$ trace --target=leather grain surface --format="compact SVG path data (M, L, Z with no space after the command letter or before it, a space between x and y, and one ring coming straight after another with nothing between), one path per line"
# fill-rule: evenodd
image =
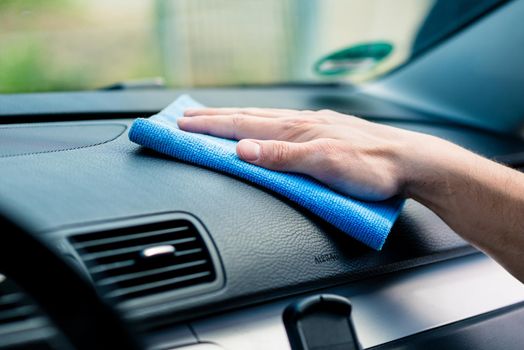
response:
M55 153L46 153L0 159L0 201L25 218L27 224L42 235L50 235L53 231L69 227L80 227L85 224L163 212L187 212L197 217L209 232L216 245L224 267L226 282L224 289L217 293L175 305L177 310L192 308L192 315L198 315L198 309L217 310L301 291L323 287L473 252L471 248L430 211L414 201L408 201L383 250L379 253L367 248L315 217L280 197L232 177L174 160L142 148L130 142L125 132L115 140L98 146ZM131 124L132 120L122 120L118 123ZM115 123L110 121L95 124Z

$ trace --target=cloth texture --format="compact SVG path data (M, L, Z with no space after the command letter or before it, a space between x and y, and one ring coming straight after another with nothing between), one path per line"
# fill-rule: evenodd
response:
M236 141L182 131L177 126L176 119L182 116L185 109L205 107L187 95L182 95L159 113L147 119L139 118L134 121L129 132L130 141L183 161L233 175L271 190L285 197L318 216L355 239L377 250L381 249L405 201L395 198L380 202L367 202L348 197L331 189L310 177L298 174L273 171L243 161L236 154Z

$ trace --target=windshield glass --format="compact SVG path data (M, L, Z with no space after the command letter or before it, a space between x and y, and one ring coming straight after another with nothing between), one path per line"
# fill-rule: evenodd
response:
M376 78L404 63L419 52L430 46L500 1L486 0L437 1L433 0L214 0L204 0L0 0L0 93L94 89L130 81L143 86L165 85L173 87L342 82L356 84Z

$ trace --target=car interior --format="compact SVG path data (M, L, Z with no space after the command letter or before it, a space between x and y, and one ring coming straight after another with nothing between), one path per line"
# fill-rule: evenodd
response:
M49 35L40 30L44 16L65 39L71 52L82 46L74 42L74 19L60 22L62 14L88 5L72 0L53 1L49 8L37 1L5 1L0 10L0 116L0 349L179 349L183 350L292 349L520 349L524 348L524 286L493 260L463 240L436 215L414 200L408 198L382 250L372 250L298 205L273 192L236 177L171 158L131 142L127 136L134 119L151 116L185 93L207 106L278 107L305 110L328 109L388 125L438 136L516 169L524 170L524 0L434 1L233 1L98 1L97 10L81 12L83 17L107 15L114 19L111 29L140 24L110 11L152 3L160 22L159 44L170 58L181 56L181 68L166 68L165 81L153 80L120 79L80 84L81 72L68 84L52 86L53 74L70 68L59 60L71 53L52 52L57 64L44 75L30 71L19 56L9 53L29 35L40 36L44 46ZM283 74L275 64L256 73L256 62L271 62L272 49L264 48L266 32L273 43L277 39L275 23L267 21L286 6L289 11L282 28L300 28L283 43L300 51ZM346 16L367 17L375 26L363 35L337 34L334 47L312 46L318 29L350 20L332 4L350 9ZM412 34L397 42L380 25L410 21ZM246 29L221 28L233 11ZM126 72L126 58L111 57L106 64ZM103 47L85 60L95 64L104 54ZM244 79L242 55L249 58L246 70L254 80ZM234 76L236 66L239 78L221 83L213 77ZM88 35L111 36L102 28L94 29ZM124 49L135 44L115 35ZM193 30L199 35L181 41L180 37ZM222 53L240 47L237 56ZM220 42L221 29L231 41ZM31 26L32 34L24 32L24 26Z

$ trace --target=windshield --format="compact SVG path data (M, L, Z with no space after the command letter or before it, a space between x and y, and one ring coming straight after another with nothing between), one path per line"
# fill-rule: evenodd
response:
M131 81L142 87L164 85L176 87L343 82L355 84L374 79L402 64L501 1L489 0L436 1L432 0L218 0L214 1L204 0L0 0L0 93L95 89Z

